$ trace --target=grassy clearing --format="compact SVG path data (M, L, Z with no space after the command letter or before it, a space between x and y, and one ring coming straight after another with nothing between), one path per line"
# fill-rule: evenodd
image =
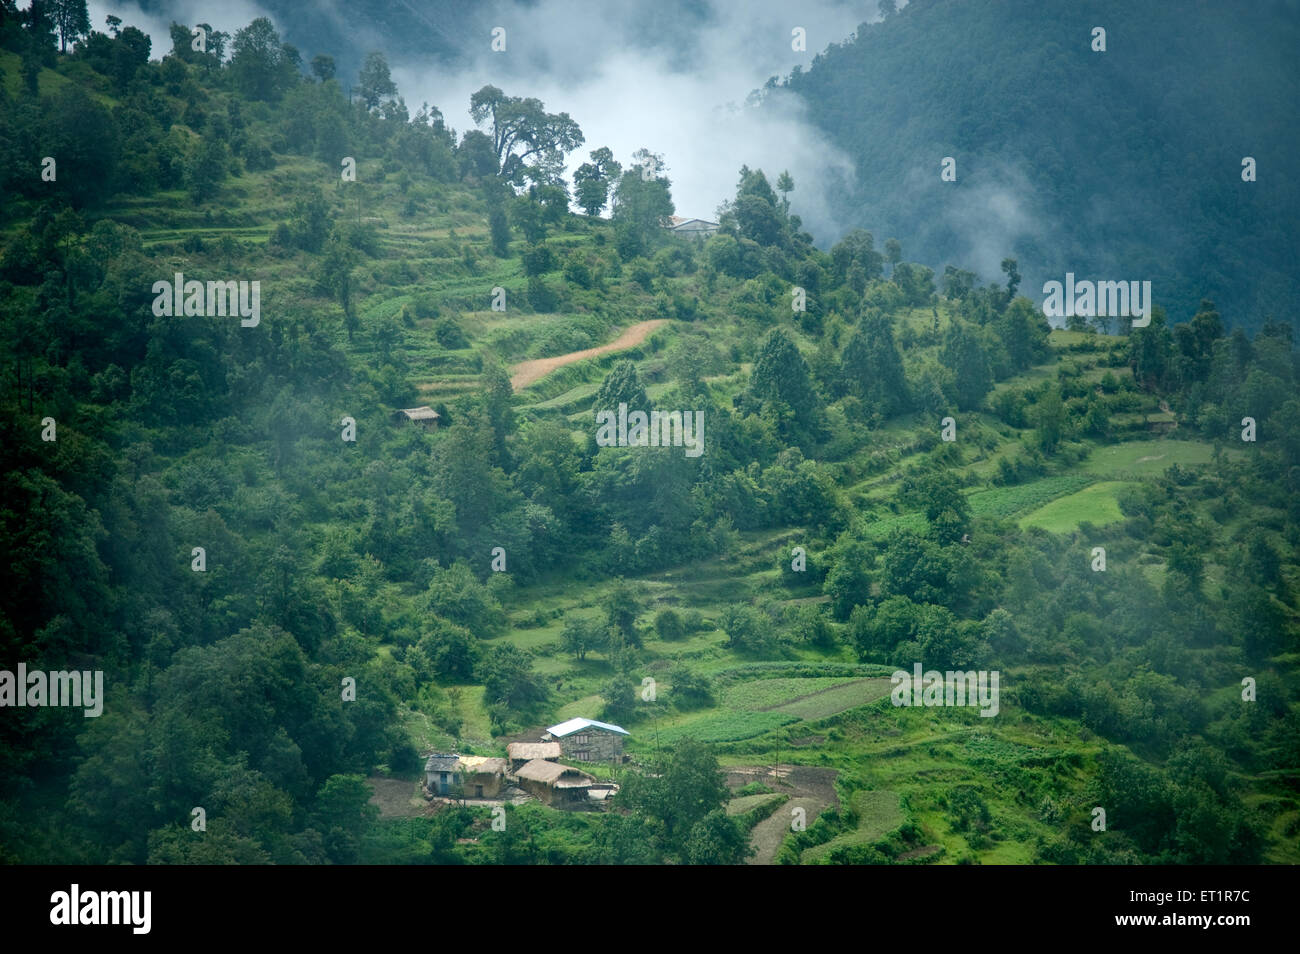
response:
M557 722L577 717L591 717L590 713L597 712L605 705L603 697L598 694L592 694L583 697L558 709L556 715Z
M405 709L399 714L402 724L419 752L424 753L442 748L450 741L449 737L430 720L424 713L410 709Z
M1104 481L1092 485L1076 493L1057 499L1022 518L1019 522L1020 528L1037 527L1056 533L1068 533L1078 529L1080 523L1087 522L1097 526L1103 526L1124 520L1114 494L1125 484L1121 481Z
M460 688L459 713L463 721L461 729L461 738L476 746L493 746L490 721L484 700L484 686L465 686Z
M1084 471L1113 479L1132 479L1161 475L1170 465L1190 466L1203 465L1211 462L1214 447L1206 443L1176 440L1153 440L1128 442L1097 447L1083 464Z

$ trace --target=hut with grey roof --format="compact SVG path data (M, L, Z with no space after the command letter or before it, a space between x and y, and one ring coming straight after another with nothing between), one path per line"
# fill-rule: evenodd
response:
M413 408L401 409L394 412L393 419L399 422L417 423L428 428L437 428L440 418L439 412L427 406L421 406Z
M429 794L437 796L447 796L460 794L462 779L460 767L460 757L456 754L434 753L429 756L425 765L425 787Z

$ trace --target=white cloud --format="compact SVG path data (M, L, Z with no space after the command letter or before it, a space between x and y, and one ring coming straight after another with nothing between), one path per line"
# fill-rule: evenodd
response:
M776 96L762 111L742 107L747 95L772 76L787 74L796 63L806 67L820 50L847 37L865 17L861 6L826 0L811 0L794 8L777 0L738 4L719 1L701 4L697 22L657 21L657 3L647 2L596 7L578 0L544 0L536 5L496 14L507 32L507 51L493 54L488 32L481 37L481 52L470 51L471 66L450 71L411 62L393 62L393 76L413 112L423 100L441 108L448 123L462 133L474 126L467 113L471 93L489 82L510 94L539 97L550 112L567 111L581 126L587 143L570 158L570 172L594 148L608 145L626 166L633 152L643 146L664 155L678 214L711 219L721 201L733 197L741 165L764 169L772 179L787 168L795 179L792 208L819 240L832 240L849 226L839 222L825 188L834 178L852 176L852 163L807 122L794 97ZM791 50L791 29L802 26L807 32L807 52Z
M841 181L852 177L852 161L808 122L797 98L775 93L761 110L743 106L747 96L773 76L787 74L797 64L806 68L818 52L850 35L862 21L876 18L875 3L810 0L793 7L782 0L702 0L665 5L657 0L628 0L615 5L596 5L584 0L541 0L535 4L502 3L485 16L507 30L507 52L492 53L487 29L467 53L468 64L443 68L389 54L394 78L412 113L425 101L442 109L448 123L462 133L474 127L468 113L470 94L490 82L510 94L539 97L551 112L567 111L581 126L587 143L570 157L569 173L595 148L608 145L626 166L635 150L645 146L665 157L678 214L712 219L720 203L733 196L741 165L764 169L771 178L788 169L796 182L791 208L820 242L832 241L855 224L840 221L831 194L843 195ZM177 0L163 13L144 13L135 2L89 2L93 28L101 30L110 11L150 35L154 59L170 52L169 22L206 22L231 34L267 12L247 0L212 5L195 0ZM792 29L806 30L806 52L792 50ZM353 32L355 43L383 49L383 40ZM322 1L313 9L333 12L333 4Z
M180 0L169 5L167 12L143 11L137 3L91 0L87 3L92 30L107 32L106 17L111 14L121 18L123 27L133 26L147 34L152 42L150 55L151 59L160 59L171 52L170 24L174 21L191 27L200 22L207 23L217 30L233 35L258 17L265 16L275 21L275 17L248 0L223 0L220 4L204 3L199 0Z

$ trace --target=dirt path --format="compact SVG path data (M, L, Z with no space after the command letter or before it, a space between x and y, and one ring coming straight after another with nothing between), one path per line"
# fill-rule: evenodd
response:
M778 769L773 766L739 766L728 769L727 784L734 788L755 780L763 781L776 791L788 794L792 797L767 818L757 824L751 833L751 844L757 853L746 863L752 865L771 865L791 828L794 808L803 808L805 815L805 823L810 825L823 810L838 803L834 786L836 769L792 765L784 762Z
M667 319L655 319L636 323L628 327L613 341L601 346L572 352L564 355L521 362L512 368L511 385L516 392L524 389L555 369L587 358L634 347L642 343L653 330L667 323Z
M750 865L772 865L780 848L790 831L795 809L802 808L805 814L806 824L810 824L826 805L815 798L797 797L788 801L777 809L773 814L756 825L751 834L751 844L757 852L746 862Z

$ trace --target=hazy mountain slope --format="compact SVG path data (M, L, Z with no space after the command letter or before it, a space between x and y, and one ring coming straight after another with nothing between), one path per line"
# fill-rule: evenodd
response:
M811 119L853 156L859 177L847 201L860 225L884 235L913 236L907 257L940 266L947 262L976 268L991 279L1003 254L1018 255L1028 291L1067 271L1104 278L1151 279L1158 299L1178 320L1190 315L1202 296L1215 298L1229 323L1256 326L1268 313L1286 319L1296 289L1298 176L1294 109L1300 84L1293 50L1300 48L1300 9L1295 2L1142 4L1104 0L1081 7L1028 0L973 4L944 0L915 0L898 14L827 50L806 73L794 72L787 86L805 102ZM944 156L956 158L957 182L941 182L939 169ZM1258 182L1241 181L1242 157L1258 160ZM1106 28L1106 52L1091 50L1093 27Z
M491 6L444 0L365 0L305 3L300 0L260 0L256 6L272 17L286 42L298 47L306 63L318 52L334 56L342 76L353 76L369 50L381 50L392 57L421 56L433 61L456 63L466 54L466 37L478 34L489 37ZM141 8L188 24L195 18L173 0L141 0Z
M271 16L286 41L297 46L307 62L317 52L334 56L343 76L353 76L369 50L381 50L394 62L415 62L466 65L491 42L493 28L499 25L511 30L521 22L519 15L540 8L541 0L401 0L258 0L257 7ZM694 42L700 36L699 27L715 13L703 0L638 0L621 5L621 19L636 26L628 30L641 48L656 48L683 68L698 51ZM534 44L532 35L515 33L510 39L516 57L523 56L532 67L550 72L563 68L567 64L552 62L545 47ZM141 0L142 9L188 23L192 18L186 6L174 0ZM571 21L575 7L562 3L549 4L555 22ZM499 65L508 71L518 65L504 61Z

